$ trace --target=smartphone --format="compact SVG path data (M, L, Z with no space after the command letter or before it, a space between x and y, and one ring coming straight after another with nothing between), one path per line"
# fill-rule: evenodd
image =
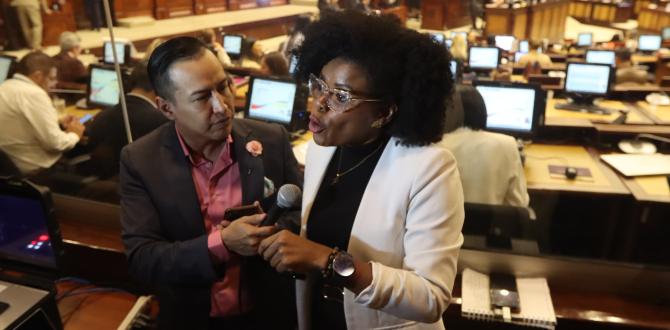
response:
M85 124L88 121L93 118L93 115L91 114L87 114L85 115L79 119L79 121L81 124Z
M232 221L244 216L248 216L250 215L262 213L262 208L258 205L246 205L244 206L235 207L226 209L224 213L223 219L228 221Z
M517 290L515 277L511 275L494 273L490 275L490 299L492 308L498 308L509 307L512 312L519 312L519 296Z

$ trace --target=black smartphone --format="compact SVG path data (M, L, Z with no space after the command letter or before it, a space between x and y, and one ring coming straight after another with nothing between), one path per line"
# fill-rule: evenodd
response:
M256 214L262 213L262 208L258 205L247 205L243 206L235 207L226 209L224 213L223 219L229 221L233 221L241 217Z
M505 274L492 273L494 274L490 274L490 299L492 308L498 308L509 307L512 312L519 312L520 303L519 301L519 297L516 285L516 280L514 276Z

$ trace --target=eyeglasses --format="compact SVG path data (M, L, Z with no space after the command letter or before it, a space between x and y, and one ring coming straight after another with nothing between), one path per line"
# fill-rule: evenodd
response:
M384 100L380 99L370 99L355 97L351 92L335 88L329 88L327 84L321 79L310 73L309 80L309 87L311 95L314 98L315 102L319 102L324 95L327 95L326 104L328 108L339 113L345 112L357 106L363 102L380 102Z

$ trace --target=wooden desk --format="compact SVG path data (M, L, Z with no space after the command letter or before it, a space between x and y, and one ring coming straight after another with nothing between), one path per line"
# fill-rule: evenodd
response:
M592 150L588 151L581 146L548 145L536 144L530 144L525 147L526 159L524 168L527 184L529 191L556 191L624 195L631 194L619 179L616 174L598 159L598 155ZM569 180L564 177L550 175L548 165L568 166L588 168L591 172L593 179L583 180L578 177L577 180Z
M670 125L670 106L660 106L652 105L644 101L640 101L635 104L642 112L653 120L656 124L665 125Z
M118 292L102 292L95 293L75 295L61 299L58 303L58 307L65 330L86 330L90 329L103 330L105 329L114 330L119 326L133 306L138 297L130 293ZM79 285L72 282L58 283L57 285L58 295L75 288Z
M71 115L77 118L81 118L86 115L90 114L94 116L98 114L98 113L102 111L101 109L80 109L73 105L65 108L63 112L64 115Z
M668 182L665 176L649 176L647 177L625 178L622 179L624 183L633 194L637 201L660 203L670 203L670 190Z
M620 113L616 112L606 115L587 113L565 110L560 110L555 108L555 104L568 102L565 100L552 98L547 100L544 125L549 126L582 127L594 127L594 123L600 123L609 124L613 122L616 118L620 116ZM655 123L646 117L634 107L623 103L619 101L604 100L598 104L603 107L618 110L628 110L629 112L625 123L628 124L650 125Z

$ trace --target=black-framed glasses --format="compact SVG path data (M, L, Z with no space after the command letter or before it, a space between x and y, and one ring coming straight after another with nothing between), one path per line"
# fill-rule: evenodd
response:
M309 87L311 95L314 98L315 102L319 102L324 95L327 95L326 104L330 110L340 113L345 112L357 106L363 102L382 102L382 99L374 99L358 97L354 96L351 92L344 90L335 88L331 88L321 79L310 73L309 80Z

